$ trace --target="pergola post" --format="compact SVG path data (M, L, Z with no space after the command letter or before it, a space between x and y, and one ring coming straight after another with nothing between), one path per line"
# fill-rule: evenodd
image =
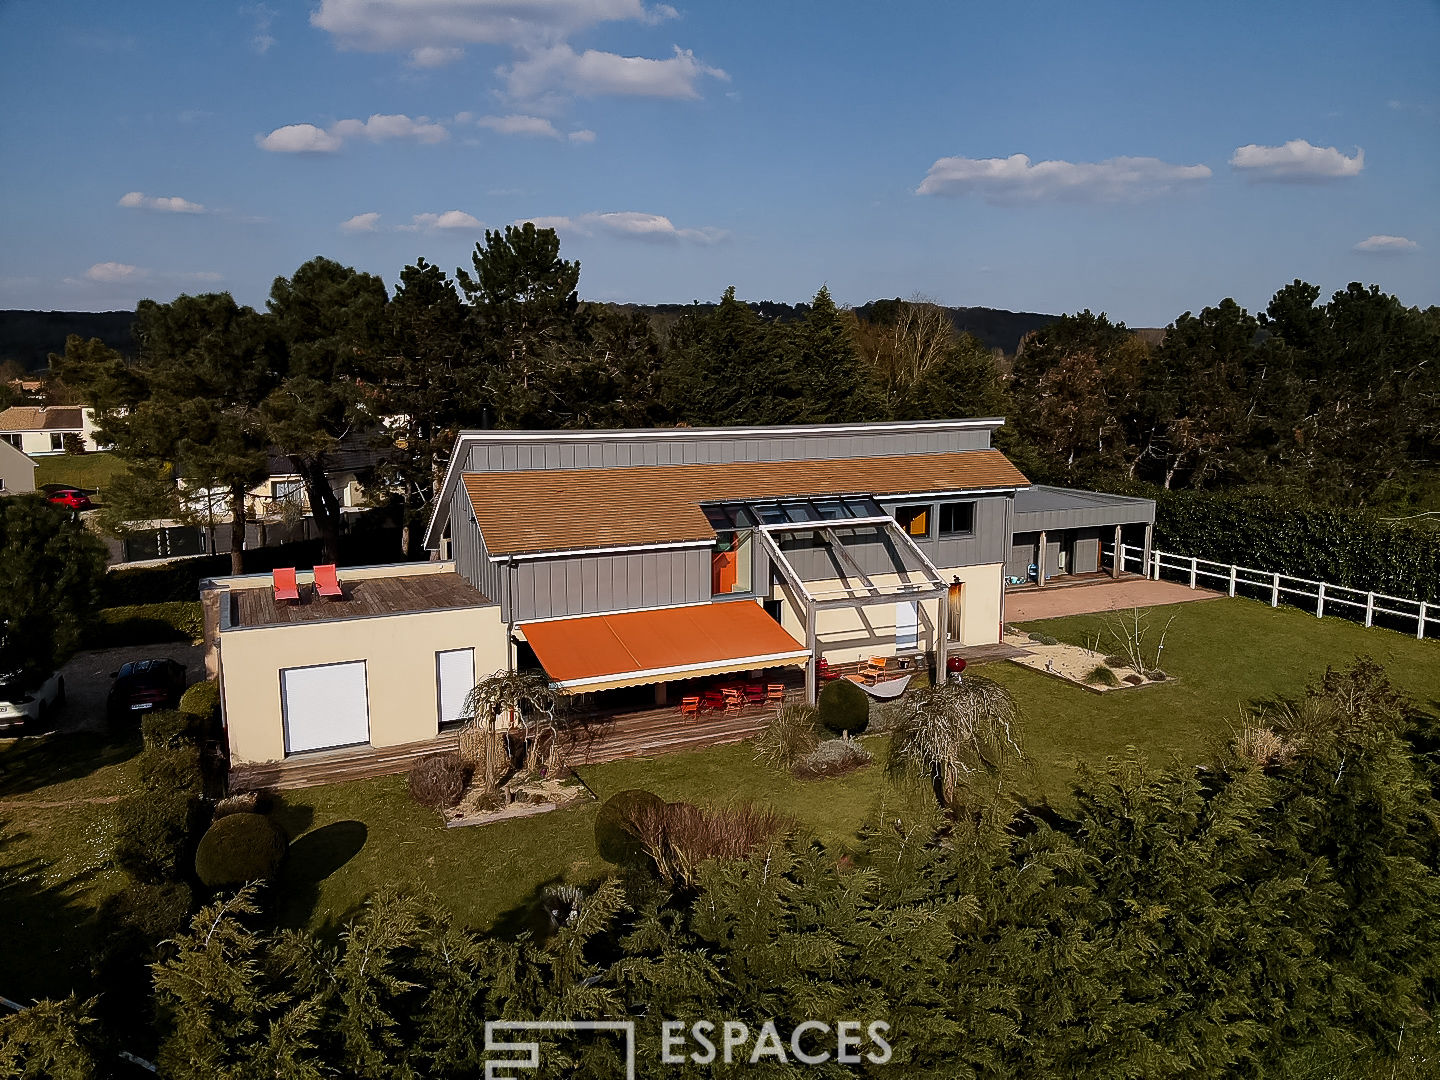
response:
M1116 525L1114 531L1114 552L1112 562L1112 578L1119 579L1122 573L1123 554L1122 539L1122 526Z
M1152 551L1153 535L1153 523L1147 523L1145 528L1141 566L1142 576L1149 576Z
M806 647L810 652L805 664L806 682L806 700L809 705L816 705L818 698L818 637L816 623L816 611L813 603L806 606Z
M1037 565L1037 587L1044 587L1045 581L1047 535L1046 530L1041 530L1039 534Z
M947 681L947 672L946 668L948 652L949 622L948 588L938 596L938 619L936 629L936 667L935 684L939 685Z

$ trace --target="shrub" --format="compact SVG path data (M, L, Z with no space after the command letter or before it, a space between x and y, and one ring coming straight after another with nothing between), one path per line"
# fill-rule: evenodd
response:
M192 685L186 689L179 703L179 711L199 718L203 728L209 728L218 722L220 706L219 684L217 679L206 679Z
M1095 667L1085 675L1083 681L1088 684L1110 687L1117 687L1122 684L1114 671L1108 665L1102 664Z
M195 873L205 885L214 888L273 878L281 865L288 846L284 834L267 816L251 813L229 814L213 823L202 838L195 855Z
M200 794L203 788L199 749L192 743L182 741L176 746L148 746L139 756L139 769L141 782L147 791L158 794L183 793L187 796Z
M715 808L701 808L689 803L661 803L638 807L632 816L636 832L662 878L673 884L696 885L701 865L710 859L733 860L744 859L792 828L794 823L771 808L747 803Z
M636 823L644 810L665 807L664 800L650 792L642 789L627 789L613 795L603 804L597 814L594 830L597 852L609 863L624 866L642 865L646 860L645 849L636 830Z
M756 755L759 760L775 768L788 768L799 757L814 749L818 741L816 730L816 709L806 704L791 704L782 706L773 712L756 741Z
M203 616L200 601L192 600L104 608L98 611L87 632L87 645L91 648L120 647L179 641L198 643L203 640Z
M1153 682L1166 681L1169 677L1164 671L1157 669L1151 669L1145 673L1146 678Z
M1055 645L1059 643L1057 638L1046 634L1033 632L1028 634L1029 640L1037 644L1045 646Z
M422 805L436 810L455 806L463 796L467 781L466 770L457 752L430 755L423 758L413 766L409 775L409 790L412 797Z
M843 733L858 734L864 731L868 723L869 713L869 698L865 691L847 679L837 679L826 685L820 696L817 709L819 722L827 729L837 735Z
M184 881L169 881L158 883L130 881L117 893L107 898L100 907L100 922L111 933L121 929L133 930L145 941L153 944L183 931L188 923L193 899L192 887Z
M141 728L144 745L149 750L173 750L192 745L198 736L198 727L195 716L183 712L171 710L150 710L143 715Z
M797 760L792 771L800 779L816 779L843 775L870 764L873 758L865 749L856 743L843 739L833 739L821 743L816 749Z
M1111 654L1104 657L1104 663L1111 668L1126 667L1130 666L1131 661L1127 656L1120 654Z

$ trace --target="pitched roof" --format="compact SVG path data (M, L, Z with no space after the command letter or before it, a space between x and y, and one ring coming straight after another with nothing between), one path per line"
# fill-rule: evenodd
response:
M11 431L69 430L80 431L83 427L83 406L45 407L15 406L0 412L0 431Z
M1029 481L997 450L976 450L940 454L760 462L642 466L620 468L467 473L462 478L479 527L491 555L710 540L716 535L699 505L703 501L852 494L897 495L915 492L958 491L1029 486Z

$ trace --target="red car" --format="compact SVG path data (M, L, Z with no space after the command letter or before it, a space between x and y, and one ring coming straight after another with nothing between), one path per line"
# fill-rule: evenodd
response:
M91 509L93 505L87 493L80 489L68 487L59 487L47 491L47 498L50 503L60 505L73 510L79 511Z

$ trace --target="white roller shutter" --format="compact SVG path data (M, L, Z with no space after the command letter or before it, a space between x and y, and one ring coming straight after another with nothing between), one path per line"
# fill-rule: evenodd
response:
M443 724L468 719L464 711L465 699L475 684L474 648L459 649L437 652L437 686L439 722Z
M287 753L369 743L368 704L365 661L354 662L281 670L281 685Z

